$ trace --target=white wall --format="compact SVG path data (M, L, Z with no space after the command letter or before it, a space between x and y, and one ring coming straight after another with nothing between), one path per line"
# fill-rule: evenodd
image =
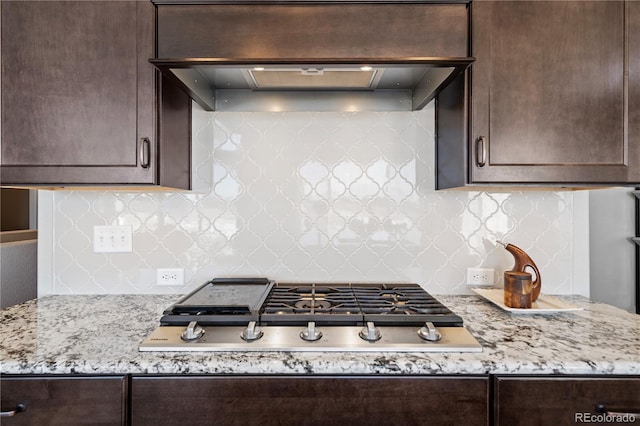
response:
M614 305L635 313L635 244L629 239L635 235L635 199L632 192L634 188L614 188L610 189L591 191L589 198L591 261L590 269L591 281L591 295L593 299Z
M37 272L37 241L35 240L28 240L0 243L0 308L4 308L10 306L35 298L37 294L36 278Z
M512 266L512 257L494 242L499 238L527 250L542 270L543 292L588 294L588 244L583 244L588 229L585 196L567 192L489 193L434 190L434 104L418 112L315 113L311 112L280 113L194 112L194 177L198 191L187 193L145 193L66 191L40 194L40 229L43 255L40 265L39 293L182 293L215 276L267 276L275 280L332 281L416 281L433 293L465 293L466 267L495 267L497 284L501 284L502 272ZM92 254L92 226L105 224L133 226L133 254ZM160 287L155 284L156 267L185 267L187 284L182 288Z

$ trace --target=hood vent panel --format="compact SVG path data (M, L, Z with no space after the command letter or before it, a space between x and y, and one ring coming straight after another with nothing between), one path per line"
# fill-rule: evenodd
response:
M375 89L375 78L377 74L382 75L383 70L366 69L356 68L330 68L326 69L321 67L301 68L296 69L288 68L271 68L257 67L260 69L249 69L246 73L249 77L249 83L256 89L294 90L299 89L310 90L333 89L341 90L369 89Z

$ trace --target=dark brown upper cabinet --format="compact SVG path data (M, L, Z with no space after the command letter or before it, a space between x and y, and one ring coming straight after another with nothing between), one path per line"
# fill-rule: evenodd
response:
M544 185L578 186L620 184L637 184L640 179L640 6L634 2L614 1L478 1L471 5L472 54L476 59L466 77L462 77L440 96L437 150L438 173L436 186L441 189L473 184Z
M1 1L2 110L0 183L4 186L54 187L70 185L155 185L188 189L190 184L190 100L181 92L174 89L168 81L160 80L154 67L147 61L155 56L155 5L144 1ZM164 121L165 132L157 126L159 116Z
M629 63L628 68L629 72L628 93L629 91L628 102L629 113L628 122L629 129L628 134L629 145L633 147L633 152L640 150L640 50L640 2L634 1L629 1L628 6L628 19L627 23L628 33L628 59ZM638 163L640 163L636 156L635 166L636 166L635 182L640 181L638 177Z

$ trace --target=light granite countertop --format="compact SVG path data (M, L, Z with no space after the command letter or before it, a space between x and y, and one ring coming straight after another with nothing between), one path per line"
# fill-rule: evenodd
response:
M482 353L293 353L275 352L209 353L142 353L138 351L139 344L158 324L162 311L178 299L176 295L59 295L40 298L0 311L0 373L5 374L416 374L600 374L640 375L640 316L578 296L562 296L563 300L585 309L581 311L550 314L514 314L506 312L477 296L440 295L435 297L464 319L465 325L483 346Z

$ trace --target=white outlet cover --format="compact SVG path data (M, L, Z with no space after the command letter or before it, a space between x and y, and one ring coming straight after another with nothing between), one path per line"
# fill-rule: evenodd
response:
M184 285L184 269L180 268L158 268L157 271L157 277L156 284L162 286L180 286Z
M474 286L493 286L494 282L494 269L488 268L467 268L467 285Z

